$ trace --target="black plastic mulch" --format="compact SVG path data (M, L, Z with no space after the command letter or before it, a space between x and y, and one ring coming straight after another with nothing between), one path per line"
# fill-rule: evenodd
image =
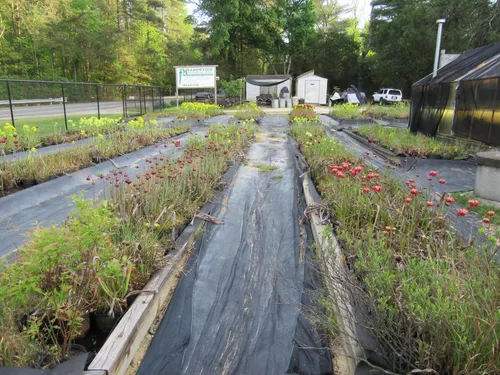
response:
M332 374L331 355L325 338L300 311L307 311L315 302L315 293L320 287L320 279L308 265L312 262L311 235L306 225L302 230L299 222L304 211L297 171L285 136L281 132L289 127L285 116L265 116L261 125L271 137L251 146L247 155L249 165L240 167L232 185L228 188L213 215L225 223L221 225L209 224L196 247L139 370L138 375L177 374ZM275 165L277 169L270 172L261 172L256 168L258 164Z

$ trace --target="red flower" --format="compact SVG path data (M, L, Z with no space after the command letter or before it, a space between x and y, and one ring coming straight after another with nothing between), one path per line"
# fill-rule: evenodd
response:
M493 217L495 214L495 212L493 211L488 211L487 214L488 216Z
M439 179L438 183L439 182L441 184L446 184L446 180L444 179Z
M410 183L414 183L416 181L414 179L410 179L408 180Z
M438 176L438 172L436 171L430 171L429 174L431 177L435 177Z
M91 181L91 177L89 175L86 179L87 181Z
M468 203L471 208L474 207L476 207L480 205L480 202L476 200L469 200Z
M334 174L336 174L340 171L336 168L332 168L331 172Z
M468 214L468 210L463 208L462 209L458 209L457 212L457 216L466 216Z
M453 197L449 196L448 195L445 199L445 202L448 204L452 204L456 201L455 200Z
M374 192L379 193L382 191L382 187L377 185L378 186L374 186L373 189Z
M358 166L354 168L354 171L356 174L360 173L363 169L363 167L359 166Z
M417 195L419 192L419 190L414 188L410 190L410 194L415 195Z
M340 172L338 172L337 175L337 177L343 179L345 177L344 173Z
M181 143L180 141L175 141L175 147L179 147Z
M412 201L413 200L409 197L406 197L405 199L405 203L411 203Z
M370 189L368 188L364 188L363 191L363 193L367 194L370 193Z
M490 223L490 219L485 217L482 221L483 221L483 223L489 224Z
M431 181L433 180L432 177L428 177L428 180Z
M426 204L428 207L433 207L435 205L433 201L427 201Z
M195 172L196 172L196 168L193 168L192 171Z
M223 154L226 155L228 154L228 151L226 150L224 150Z

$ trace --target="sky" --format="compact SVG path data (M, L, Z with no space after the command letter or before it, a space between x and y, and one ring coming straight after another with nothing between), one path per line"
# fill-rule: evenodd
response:
M355 0L357 1L349 0L339 0L339 4L350 5L356 2L356 10L357 16L360 22L359 27L363 28L365 24L370 18L371 4L370 6L371 0ZM189 14L193 14L197 7L195 3L187 0L187 7Z

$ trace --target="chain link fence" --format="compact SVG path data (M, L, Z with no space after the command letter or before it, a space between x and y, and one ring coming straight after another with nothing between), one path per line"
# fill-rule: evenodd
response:
M83 117L103 117L107 116L127 118L146 114L164 108L165 104L162 87L137 85L45 81L0 79L0 124L9 123L17 127L25 125L37 125L44 128L51 127L56 131L63 131L68 129L68 123L76 122Z

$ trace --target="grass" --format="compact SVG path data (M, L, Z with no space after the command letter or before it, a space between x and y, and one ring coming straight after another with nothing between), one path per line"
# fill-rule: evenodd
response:
M457 159L462 159L467 157L469 153L466 141L457 139L455 144L447 143L440 141L435 138L425 136L421 134L417 134L411 133L408 129L404 129L385 127L381 125L366 125L355 130L370 141L374 142L387 149L399 155L415 157L427 157L431 154L438 154L442 156Z
M46 180L82 169L89 166L161 141L166 141L172 136L185 132L188 128L182 127L171 129L160 128L154 119L147 122L140 118L129 122L122 130L110 134L106 137L101 136L96 139L94 143L60 151L52 154L39 154L31 151L28 157L17 160L0 161L0 194L7 194Z
M273 179L275 179L279 180L284 178L284 175L280 174L273 177Z
M345 119L382 119L386 117L396 119L405 120L409 118L410 107L408 103L401 103L390 105L374 105L370 104L364 105L360 105L347 103L334 106L329 114Z
M58 133L65 133L66 131L64 116L51 116L53 117L22 118L16 120L16 127L20 132L24 125L30 126L30 127L34 126L38 128L39 136L43 137ZM82 118L89 118L89 116L81 115L67 115L68 125L68 130L72 130L71 129L72 122L78 124ZM119 114L114 115L101 115L101 118L109 118L118 120L122 118L123 116Z
M478 248L461 237L451 226L444 200L433 201L434 192L405 186L388 175L371 169L360 159L333 138L327 139L321 127L309 123L293 123L292 133L309 164L309 172L319 190L324 206L328 207L333 230L341 246L345 268L326 276L341 283L349 291L356 314L352 316L377 342L376 352L385 359L395 373L408 373L416 369L431 369L443 375L462 374L496 374L500 365L500 357L495 349L500 341L500 264L495 261L491 251L486 245ZM320 318L333 337L339 337L334 312Z
M62 225L36 229L30 236L29 242L19 250L19 256L13 264L3 266L0 275L0 366L40 366L49 367L68 358L71 346L80 332L84 315L100 312L118 314L127 308L126 296L132 291L142 289L155 271L164 265L166 250L173 248L173 229L184 227L192 218L202 204L210 199L227 167L225 162L238 158L253 139L255 125L249 124L245 126L216 126L208 129L207 138L192 136L182 152L178 143L168 145L176 154L173 160L165 159L161 153L149 160L147 169L133 179L119 169L105 176L90 176L88 184L103 184L104 200L96 202L75 197L76 209Z
M259 164L254 166L258 169L259 169L260 172L264 172L265 173L273 171L277 169L277 167L273 165L269 165Z

